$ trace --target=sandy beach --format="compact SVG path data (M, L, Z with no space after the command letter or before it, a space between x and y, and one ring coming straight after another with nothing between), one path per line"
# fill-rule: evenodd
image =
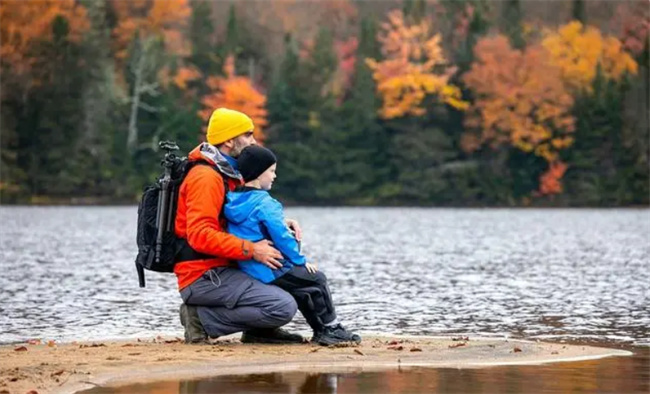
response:
M0 346L0 394L49 393L69 393L93 387L184 378L197 378L222 374L294 371L334 371L339 370L366 371L387 368L415 366L477 368L500 365L516 365L572 361L631 355L628 351L588 346L514 340L459 337L365 336L362 345L351 347L323 347L311 344L285 346L277 345L256 345L242 344L237 335L217 340L211 345L186 345L178 338L169 337L143 338L136 340L68 343L60 344L35 340L28 343Z

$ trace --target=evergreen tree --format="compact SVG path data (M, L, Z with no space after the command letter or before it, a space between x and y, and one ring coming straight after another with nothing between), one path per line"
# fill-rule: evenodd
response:
M318 171L314 169L311 147L312 135L308 122L310 117L306 91L303 87L308 82L301 79L304 74L292 36L288 35L285 38L285 54L274 83L269 93L267 103L269 126L267 130L267 145L278 155L278 178L274 188L278 196L282 197L287 201L295 201L308 202L314 198L314 192L313 187L319 178Z
M633 139L625 140L630 128L623 123L623 112L624 94L627 86L606 79L599 70L593 85L593 94L580 97L576 102L574 111L578 122L575 137L575 143L567 153L567 160L570 166L565 177L567 191L573 205L612 206L648 203L648 174L647 161L642 165L647 153L638 147L644 146Z
M202 0L194 0L191 2L192 12L191 21L189 26L189 38L191 43L192 51L190 58L190 62L196 66L206 76L219 74L222 62L219 59L218 51L213 39L215 29L211 15L210 3Z
M586 25L586 8L585 1L583 0L573 0L572 3L572 18L579 21L584 25Z
M521 49L526 45L523 37L522 24L522 19L523 15L521 9L521 0L506 0L502 6L503 8L503 13L504 33L509 37L511 44L514 48Z

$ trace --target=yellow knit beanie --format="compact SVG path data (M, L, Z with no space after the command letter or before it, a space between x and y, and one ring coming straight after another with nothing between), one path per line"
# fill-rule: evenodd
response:
M250 117L241 112L224 108L219 108L213 112L210 118L207 131L207 140L210 145L218 145L242 134L253 131L254 125Z

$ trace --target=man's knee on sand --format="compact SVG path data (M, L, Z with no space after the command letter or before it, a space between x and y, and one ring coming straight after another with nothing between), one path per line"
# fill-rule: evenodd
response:
M279 291L275 292L275 296L262 306L262 313L270 318L276 319L279 322L278 327L288 323L291 321L297 312L298 308L297 304L293 296L286 292L278 288Z

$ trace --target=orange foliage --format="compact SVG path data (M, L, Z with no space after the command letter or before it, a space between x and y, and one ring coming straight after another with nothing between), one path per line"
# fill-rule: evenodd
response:
M604 37L597 28L589 26L585 27L578 21L574 21L561 27L558 31L547 34L542 44L550 54L554 63L560 67L564 81L572 90L591 92L591 86L597 72L597 68L599 64L605 77L614 80L618 80L627 73L636 74L638 66L632 57L623 50L622 43L617 38L610 36Z
M377 85L378 92L383 99L383 105L379 112L381 117L388 119L409 115L420 116L427 111L420 105L428 93L438 96L440 100L456 108L463 109L468 105L462 100L460 89L448 82L451 75L455 72L455 68L447 66L440 44L441 36L433 33L429 21L424 19L416 24L407 24L401 11L395 10L388 13L388 22L383 24L377 39L382 43L382 50L385 60L366 59Z
M173 82L179 89L183 90L187 89L187 83L201 78L202 74L196 67L192 66L182 67L178 69L176 74L173 78Z
M10 65L14 73L21 75L28 73L31 69L34 59L29 57L29 49L32 44L40 40L53 40L52 23L59 16L65 18L68 24L68 34L67 38L73 42L80 42L83 33L90 27L85 8L79 5L73 0L47 0L35 1L3 0L0 4L0 37L0 57L3 63Z
M215 109L222 107L240 111L250 116L255 125L254 135L258 142L263 141L264 137L263 131L263 127L267 125L267 112L265 108L266 100L265 95L259 92L252 84L249 78L235 75L234 58L231 54L226 60L224 67L224 71L225 77L212 77L208 78L207 83L212 92L204 97L201 101L204 107L199 113L200 117L207 121Z
M342 102L344 93L350 88L355 67L356 61L356 52L358 45L358 41L355 36L344 41L336 41L334 44L334 48L337 55L338 62L338 66L332 81L332 92L337 98L339 104Z
M561 179L566 171L568 166L564 162L558 161L554 161L549 164L549 169L544 173L540 176L539 183L539 194L544 195L558 194L562 193L563 189L561 182Z
M182 31L186 27L191 10L187 0L113 0L112 4L117 17L117 25L113 30L118 60L126 57L129 45L137 33L142 38L153 36L160 36L163 40L168 53L186 56L189 52L189 46L185 40Z
M650 13L647 5L643 2L637 2L630 6L629 4L620 4L617 8L615 16L612 21L613 28L619 31L619 36L623 44L624 49L636 56L642 55L650 36Z
M476 61L469 72L463 78L468 88L474 91L476 100L467 117L466 126L482 131L480 136L470 134L464 135L463 148L470 151L485 143L489 143L493 148L503 144L510 144L525 152L533 152L551 162L556 160L558 151L571 145L573 141L571 134L574 130L574 119L570 113L574 99L567 93L560 77L560 70L548 62L546 52L538 46L528 48L523 52L512 48L505 36L480 39L475 48Z

